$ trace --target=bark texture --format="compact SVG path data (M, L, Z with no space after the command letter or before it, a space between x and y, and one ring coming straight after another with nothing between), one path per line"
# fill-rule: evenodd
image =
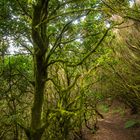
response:
M46 25L45 23L41 23L43 19L41 18L45 15L47 15L47 0L39 0L36 5L33 6L32 25L32 36L34 48L34 69L35 85L35 89L33 105L32 110L31 118L31 122L30 131L28 135L27 135L29 140L41 140L41 137L45 129L43 125L41 114L42 114L42 110L44 98L45 85L47 77L47 70L45 56L47 52L48 42L46 34Z

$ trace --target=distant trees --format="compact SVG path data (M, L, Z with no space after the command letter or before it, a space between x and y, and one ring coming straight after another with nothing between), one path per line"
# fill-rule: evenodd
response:
M116 1L119 7L115 6L114 8L114 4L107 1L104 2L106 8L113 14L113 19L110 14L109 17L110 24L114 24L114 22L118 22L122 23L117 27L118 28L113 30L114 38L111 43L112 44L107 44L112 47L114 60L117 60L115 65L111 65L111 66L108 70L111 68L112 73L111 78L109 83L112 83L111 89L113 85L113 95L117 96L123 100L126 104L132 108L132 112L135 113L137 112L140 105L139 102L140 100L139 91L139 43L140 45L139 38L140 31L139 28L139 15L140 11L138 3L134 3L130 7L130 3L128 0L127 4L119 3L121 2Z

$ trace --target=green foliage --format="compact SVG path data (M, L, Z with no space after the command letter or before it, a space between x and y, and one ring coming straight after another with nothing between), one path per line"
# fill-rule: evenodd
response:
M123 97L125 103L137 108L139 107L139 85L140 80L139 73L139 43L134 34L139 35L135 27L135 34L129 31L121 34L127 36L127 41L123 35L121 40L114 37L114 32L111 32L106 25L106 21L112 25L117 24L109 18L116 12L124 17L138 18L139 9L135 7L136 13L130 12L126 9L130 6L127 0L123 2L106 0L106 3L96 0L90 0L86 1L82 0L49 0L12 0L14 1L6 0L0 2L0 46L1 44L0 53L0 106L1 115L0 124L1 128L7 129L16 137L21 136L17 133L23 133L22 129L31 134L32 139L42 139L38 132L40 130L44 132L42 138L51 140L58 139L76 139L74 134L78 132L78 135L86 124L91 128L96 125L97 117L97 108L99 104L99 110L105 113L109 111L109 106L102 104L108 98L112 99L118 97ZM20 50L15 55L8 51L9 46L13 46L15 50ZM4 139L8 138L10 133L4 133ZM131 127L135 123L129 122L126 127ZM131 45L126 44L126 41L131 42ZM132 69L134 65L137 69ZM26 139L25 138L17 138L19 139ZM18 121L19 126L16 125Z
M99 104L99 110L102 110L100 111L106 113L109 112L109 106L105 104L101 104L100 106Z
M125 123L124 127L126 128L130 128L135 126L136 125L140 124L140 121L136 120L129 120Z
M121 107L117 107L113 109L112 113L116 114L117 113L121 115L122 116L126 115L125 114L125 109Z

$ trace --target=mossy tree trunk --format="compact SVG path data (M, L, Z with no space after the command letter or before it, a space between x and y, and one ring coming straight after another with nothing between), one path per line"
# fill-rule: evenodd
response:
M47 74L47 69L46 64L47 62L45 58L47 51L49 42L47 37L46 30L46 23L41 23L42 21L42 16L47 17L47 9L48 1L46 0L39 0L36 5L33 6L32 26L32 36L34 48L34 69L35 85L35 89L33 105L31 115L31 120L30 133L27 137L31 140L40 140L42 135L45 128L43 125L42 118L41 119L42 109L44 100L45 82L46 84Z

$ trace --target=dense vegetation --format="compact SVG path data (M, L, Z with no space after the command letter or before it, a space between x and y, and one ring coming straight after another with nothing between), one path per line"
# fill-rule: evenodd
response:
M97 106L107 101L111 103L115 99L120 100L132 109L132 113L137 113L140 106L140 42L140 12L139 1L121 0L42 0L4 0L0 2L0 113L0 139L9 140L20 140L24 139L35 140L67 140L82 139L82 129L86 127L95 133L97 127L96 124L98 117L103 117Z

